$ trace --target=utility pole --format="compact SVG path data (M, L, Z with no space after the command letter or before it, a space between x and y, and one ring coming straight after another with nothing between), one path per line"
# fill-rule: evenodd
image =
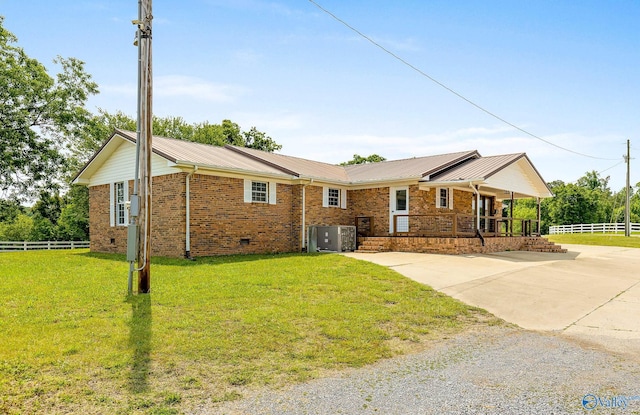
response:
M150 293L151 226L152 196L151 162L152 148L152 18L152 0L139 0L139 20L132 22L138 26L139 70L139 80L138 135L139 153L137 163L139 167L139 189L140 193L139 200L139 211L137 233L138 293Z
M626 178L626 186L625 221L625 237L631 237L630 212L630 199L631 195L630 188L630 141L628 138L627 143L627 153L625 159L627 165Z

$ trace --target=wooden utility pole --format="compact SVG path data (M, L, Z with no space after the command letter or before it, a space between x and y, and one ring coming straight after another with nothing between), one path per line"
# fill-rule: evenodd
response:
M625 159L627 165L626 178L626 190L625 213L625 237L631 237L630 212L630 196L631 198L630 191L630 141L628 138L627 143L627 153Z
M138 293L150 293L151 226L152 194L151 160L152 150L152 18L152 0L139 0L138 36L140 56L139 90L138 129L140 136L139 172L140 176L140 214L138 218L138 244L137 248L138 268Z

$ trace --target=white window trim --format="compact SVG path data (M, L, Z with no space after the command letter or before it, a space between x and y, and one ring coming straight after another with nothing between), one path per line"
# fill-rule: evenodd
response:
M323 189L322 207L347 209L347 189L343 189L338 187L332 187L324 186ZM338 190L339 194L338 195L338 205L329 205L329 189Z
M244 203L265 203L275 205L277 202L277 192L276 194L277 182L270 182L259 180L244 179ZM252 182L267 183L267 201L253 201Z
M439 187L437 188L436 189L436 208L451 209L449 210L453 209L453 189L451 188L447 188ZM448 202L448 206L442 206L440 200L440 194L443 189L447 191Z
M110 208L109 212L110 218L110 227L121 226L127 226L129 222L129 211L126 206L126 202L127 202L129 198L128 191L129 191L128 187L129 181L127 180L111 183L110 184ZM124 223L117 223L117 216L118 212L116 206L116 183L123 183L123 187L124 195L123 193L125 207L124 210Z

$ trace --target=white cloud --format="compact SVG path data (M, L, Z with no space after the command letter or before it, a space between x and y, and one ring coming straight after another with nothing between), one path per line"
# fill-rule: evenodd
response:
M154 78L154 96L161 98L165 97L178 98L186 98L203 101L214 102L226 102L233 101L237 96L245 93L244 88L232 85L218 84L194 77L179 75L168 75Z

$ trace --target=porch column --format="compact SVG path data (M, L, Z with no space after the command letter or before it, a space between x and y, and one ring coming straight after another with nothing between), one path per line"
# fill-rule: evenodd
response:
M510 216L511 220L509 222L509 232L510 236L513 236L513 219L514 199L514 194L515 193L511 192L510 209Z
M480 230L480 225L481 221L480 216L480 197L479 186L476 185L476 192L475 190L476 198L476 228L479 232Z
M537 215L538 225L537 230L539 235L541 235L541 202L539 197L537 197Z

